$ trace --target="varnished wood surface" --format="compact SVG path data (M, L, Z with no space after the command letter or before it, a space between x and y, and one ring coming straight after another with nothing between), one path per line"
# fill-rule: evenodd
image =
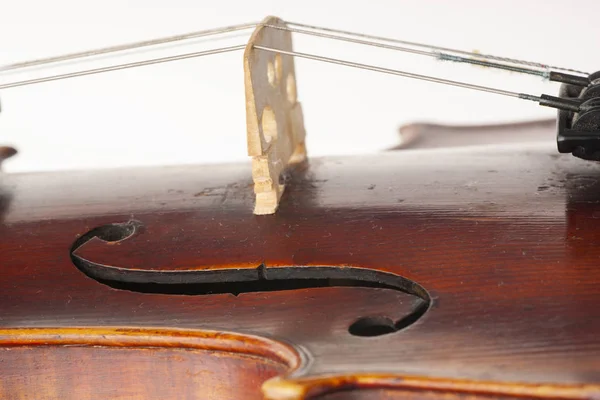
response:
M381 400L469 400L506 400L512 398L501 396L491 396L472 394L468 395L452 393L447 393L423 390L403 390L381 389L372 389L354 390L351 389L324 395L318 400L370 400L374 399ZM523 397L522 400L532 400L532 398Z
M261 359L224 353L215 353L196 350L172 348L149 348L143 349L51 346L21 347L0 348L0 357L4 366L11 365L11 368L2 368L2 384L0 388L0 396L4 399L25 399L29 400L50 399L148 399L248 399L259 400L263 398L260 388L264 380L285 372L284 366Z
M253 196L249 165L153 168L118 171L6 175L0 177L3 200L0 234L0 323L3 328L120 327L155 327L226 331L260 336L296 346L298 368L289 376L270 381L264 389L272 399L300 398L342 388L435 389L435 393L574 398L591 398L600 394L600 251L597 218L600 213L600 166L556 153L552 147L518 145L489 150L418 150L349 158L314 159L290 178L277 215L252 216ZM418 322L398 332L376 337L359 337L349 334L348 325L361 316L400 316L413 310L415 297L391 289L332 287L275 292L192 296L140 293L114 289L87 277L72 264L68 251L77 237L98 226L133 219L143 222L145 232L117 243L91 243L81 250L96 261L129 269L194 271L268 267L283 266L355 266L401 275L422 285L434 299L430 308ZM14 360L1 359L0 374L9 374ZM50 379L40 384L41 393L55 393ZM156 364L155 379L161 379L168 362ZM112 383L120 389L130 378L125 371L122 381ZM0 342L17 345L7 332Z

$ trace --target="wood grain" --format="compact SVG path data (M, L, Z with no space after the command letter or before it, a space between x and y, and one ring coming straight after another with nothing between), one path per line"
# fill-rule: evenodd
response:
M439 396L511 396L545 398L594 398L600 394L600 251L597 218L600 213L600 166L556 153L553 146L517 144L475 153L469 150L417 150L360 157L315 159L292 172L277 215L253 216L253 195L249 164L128 169L111 171L5 175L0 182L3 203L0 230L0 325L6 329L87 327L213 330L260 336L293 345L306 356L299 365L266 382L264 395L271 399L299 399L339 390L382 389L372 396L389 397L390 389L435 392ZM420 283L434 298L430 310L416 323L396 333L371 338L352 336L347 329L359 316L398 314L412 308L412 297L393 290L378 288L329 287L276 292L193 296L139 293L111 288L86 276L71 263L68 251L77 237L98 226L133 219L142 221L148 229L134 239L107 245L101 256L114 265L200 270L286 266L355 266L399 275ZM140 379L163 379L170 362L159 358L153 371L140 375ZM7 375L18 358L0 360L0 372ZM98 362L109 368L111 357L98 355ZM65 364L74 358L66 350L62 352ZM276 371L253 375L260 381ZM49 390L40 398L54 398ZM226 373L214 379L226 382Z
M172 348L145 348L147 349L55 346L22 347L0 348L2 383L0 387L0 398L13 400L66 399L129 399L133 400L170 399L254 399L259 400L263 398L260 388L263 381L285 371L285 367L272 363L267 360L223 353L214 353L195 350Z

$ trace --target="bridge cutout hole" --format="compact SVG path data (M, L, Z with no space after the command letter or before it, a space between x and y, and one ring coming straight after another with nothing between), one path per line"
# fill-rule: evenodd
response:
M286 82L286 91L288 102L292 105L296 104L297 100L297 94L296 83L294 75L290 73L290 74L287 75Z
M275 114L273 110L270 106L265 106L262 115L261 122L261 126L264 138L267 144L268 144L277 139L278 134L277 129L277 124Z

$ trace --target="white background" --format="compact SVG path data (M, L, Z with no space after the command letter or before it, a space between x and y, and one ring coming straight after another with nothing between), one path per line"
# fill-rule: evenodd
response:
M114 0L92 1L70 0L0 0L0 64L221 26L260 20L268 14L295 21L547 63L591 72L600 69L598 52L600 0L490 1L464 0L442 1L284 1ZM20 171L95 168L122 166L220 162L247 159L246 154L242 56L239 52L1 91L0 143L16 146L21 154L6 164L6 171ZM411 122L471 123L516 121L555 116L554 111L520 100L298 59L296 60L299 100L303 103L309 155L375 152L399 143L398 126ZM539 77L521 76L469 66L450 65L426 58L324 40L295 36L295 49L302 51L535 94L556 94L557 84L543 82ZM195 41L150 52L139 52L125 56L17 74L0 74L1 83L129 61L244 43L247 34L220 41Z

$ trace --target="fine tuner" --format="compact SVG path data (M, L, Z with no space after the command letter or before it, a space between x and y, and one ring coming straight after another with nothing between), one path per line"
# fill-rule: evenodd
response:
M73 53L0 66L0 74L64 63L84 58L110 54L204 37L215 37L233 32L254 29L247 44L236 45L73 72L32 79L0 83L0 90L155 64L244 50L244 62L248 152L252 159L252 169L256 198L255 214L271 214L275 212L284 189L281 174L287 165L303 161L306 157L304 124L301 105L297 100L295 71L293 57L297 57L382 73L470 89L532 101L558 110L557 131L558 150L586 160L600 161L600 71L591 74L573 69L551 66L546 64L484 54L365 34L285 21L275 17L267 17L261 22L236 25ZM549 81L562 83L558 96L543 94L539 96L413 73L406 71L294 51L291 37L292 33L312 36L430 57L443 61L467 64L537 76Z

